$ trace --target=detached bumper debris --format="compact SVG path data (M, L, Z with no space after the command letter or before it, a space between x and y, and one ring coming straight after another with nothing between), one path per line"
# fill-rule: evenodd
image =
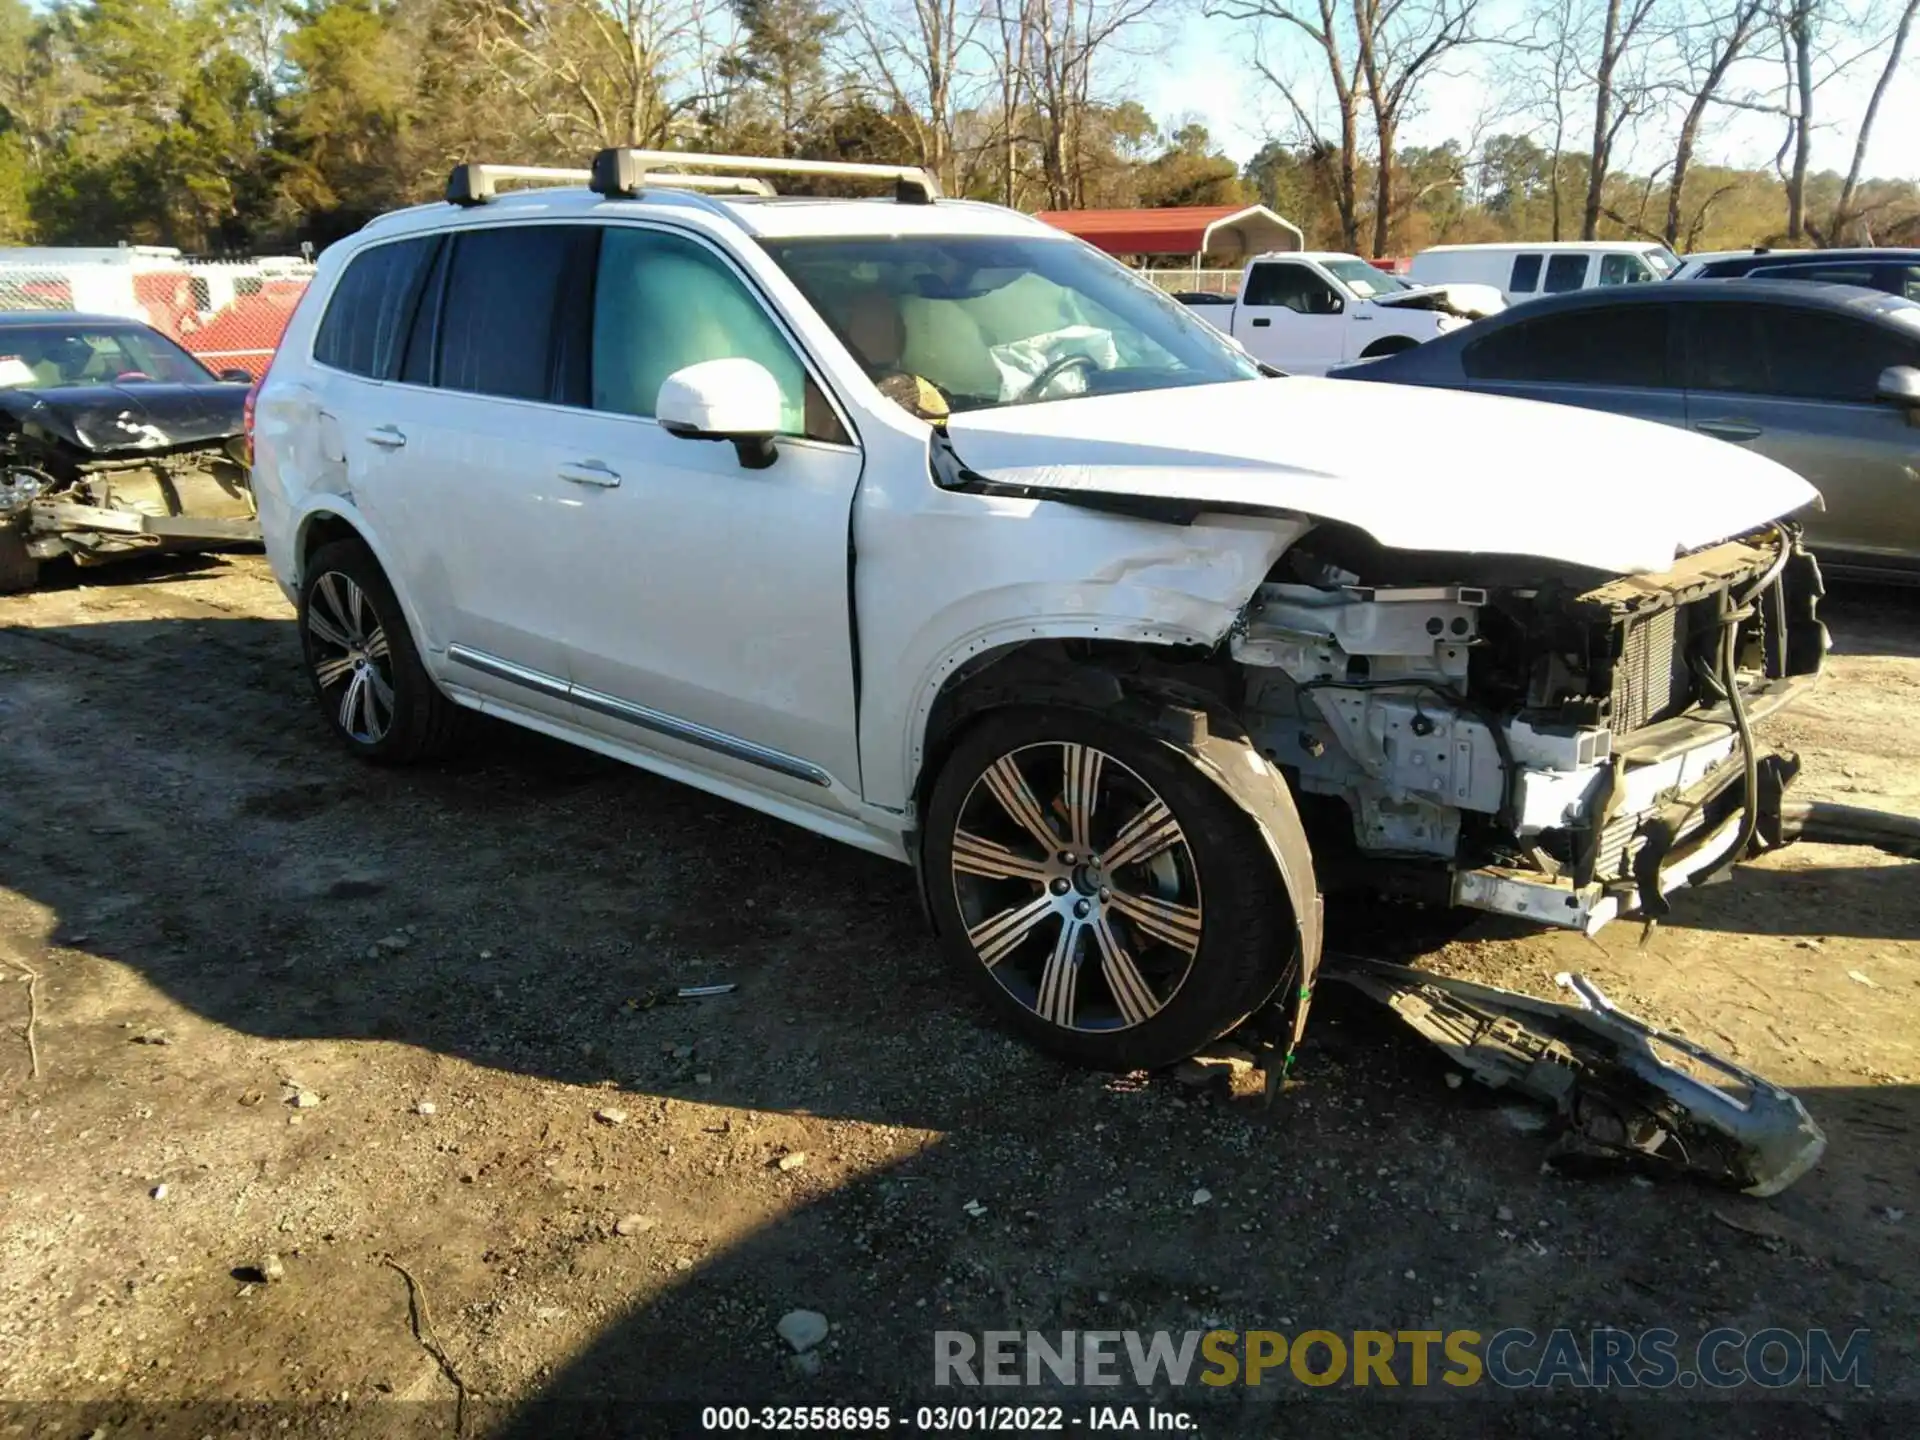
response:
M1557 975L1579 1004L1556 1003L1375 960L1344 956L1323 972L1380 1001L1489 1088L1511 1088L1553 1108L1564 1127L1549 1162L1564 1167L1597 1160L1625 1162L1650 1171L1694 1174L1762 1198L1782 1192L1813 1167L1825 1151L1825 1136L1795 1095L1682 1036L1659 1030L1619 1010L1583 975ZM1679 1053L1742 1093L1743 1099L1664 1060L1655 1045Z

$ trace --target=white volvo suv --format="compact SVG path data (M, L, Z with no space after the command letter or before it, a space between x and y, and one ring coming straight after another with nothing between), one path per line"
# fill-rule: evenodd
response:
M373 762L417 761L448 745L462 710L483 711L626 760L913 866L941 941L1015 1027L1067 1058L1122 1069L1180 1058L1276 996L1302 1026L1321 949L1321 890L1354 885L1591 930L1622 913L1661 914L1674 887L1714 878L1773 840L1792 758L1762 752L1751 727L1816 675L1825 652L1817 571L1784 518L1815 497L1789 470L1706 438L1599 413L1496 398L1272 375L1184 309L1083 243L1008 209L943 199L920 171L609 150L583 172L461 166L444 202L387 215L326 252L255 400L255 485L271 566L297 608L307 664L324 717L351 750ZM794 173L892 181L890 199L776 197L765 177Z

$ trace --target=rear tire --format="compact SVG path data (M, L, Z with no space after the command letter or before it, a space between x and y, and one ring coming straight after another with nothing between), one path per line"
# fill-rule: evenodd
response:
M18 593L33 589L38 584L40 562L28 553L24 536L14 530L0 531L0 594Z
M404 613L378 562L363 542L355 539L332 542L316 552L305 568L298 609L303 651L316 700L334 732L358 758L397 766L446 754L456 741L461 711L438 687L422 664Z
M960 739L934 782L922 852L929 898L942 945L998 1014L1035 1045L1073 1063L1109 1070L1152 1068L1176 1062L1234 1027L1274 992L1294 944L1290 915L1268 851L1250 818L1178 752L1136 729L1070 708L991 711Z

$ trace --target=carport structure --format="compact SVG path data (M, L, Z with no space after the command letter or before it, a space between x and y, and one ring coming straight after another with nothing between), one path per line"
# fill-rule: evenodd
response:
M1042 212L1036 217L1118 257L1144 260L1162 257L1188 259L1194 269L1238 267L1254 255L1276 251L1298 251L1305 247L1301 229L1263 205L1055 211Z

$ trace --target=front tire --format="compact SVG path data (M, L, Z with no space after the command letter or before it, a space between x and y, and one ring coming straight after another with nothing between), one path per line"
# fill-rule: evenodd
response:
M320 548L305 568L298 609L303 652L316 700L333 731L356 756L376 763L403 764L443 755L455 741L459 710L426 673L398 599L371 551L359 540L341 540Z
M1232 1028L1274 991L1294 942L1288 909L1266 847L1249 817L1177 751L1135 729L1080 710L1039 708L991 712L964 735L944 764L930 796L923 853L927 887L941 943L996 1011L1037 1046L1074 1063L1110 1070L1153 1068L1180 1060Z

